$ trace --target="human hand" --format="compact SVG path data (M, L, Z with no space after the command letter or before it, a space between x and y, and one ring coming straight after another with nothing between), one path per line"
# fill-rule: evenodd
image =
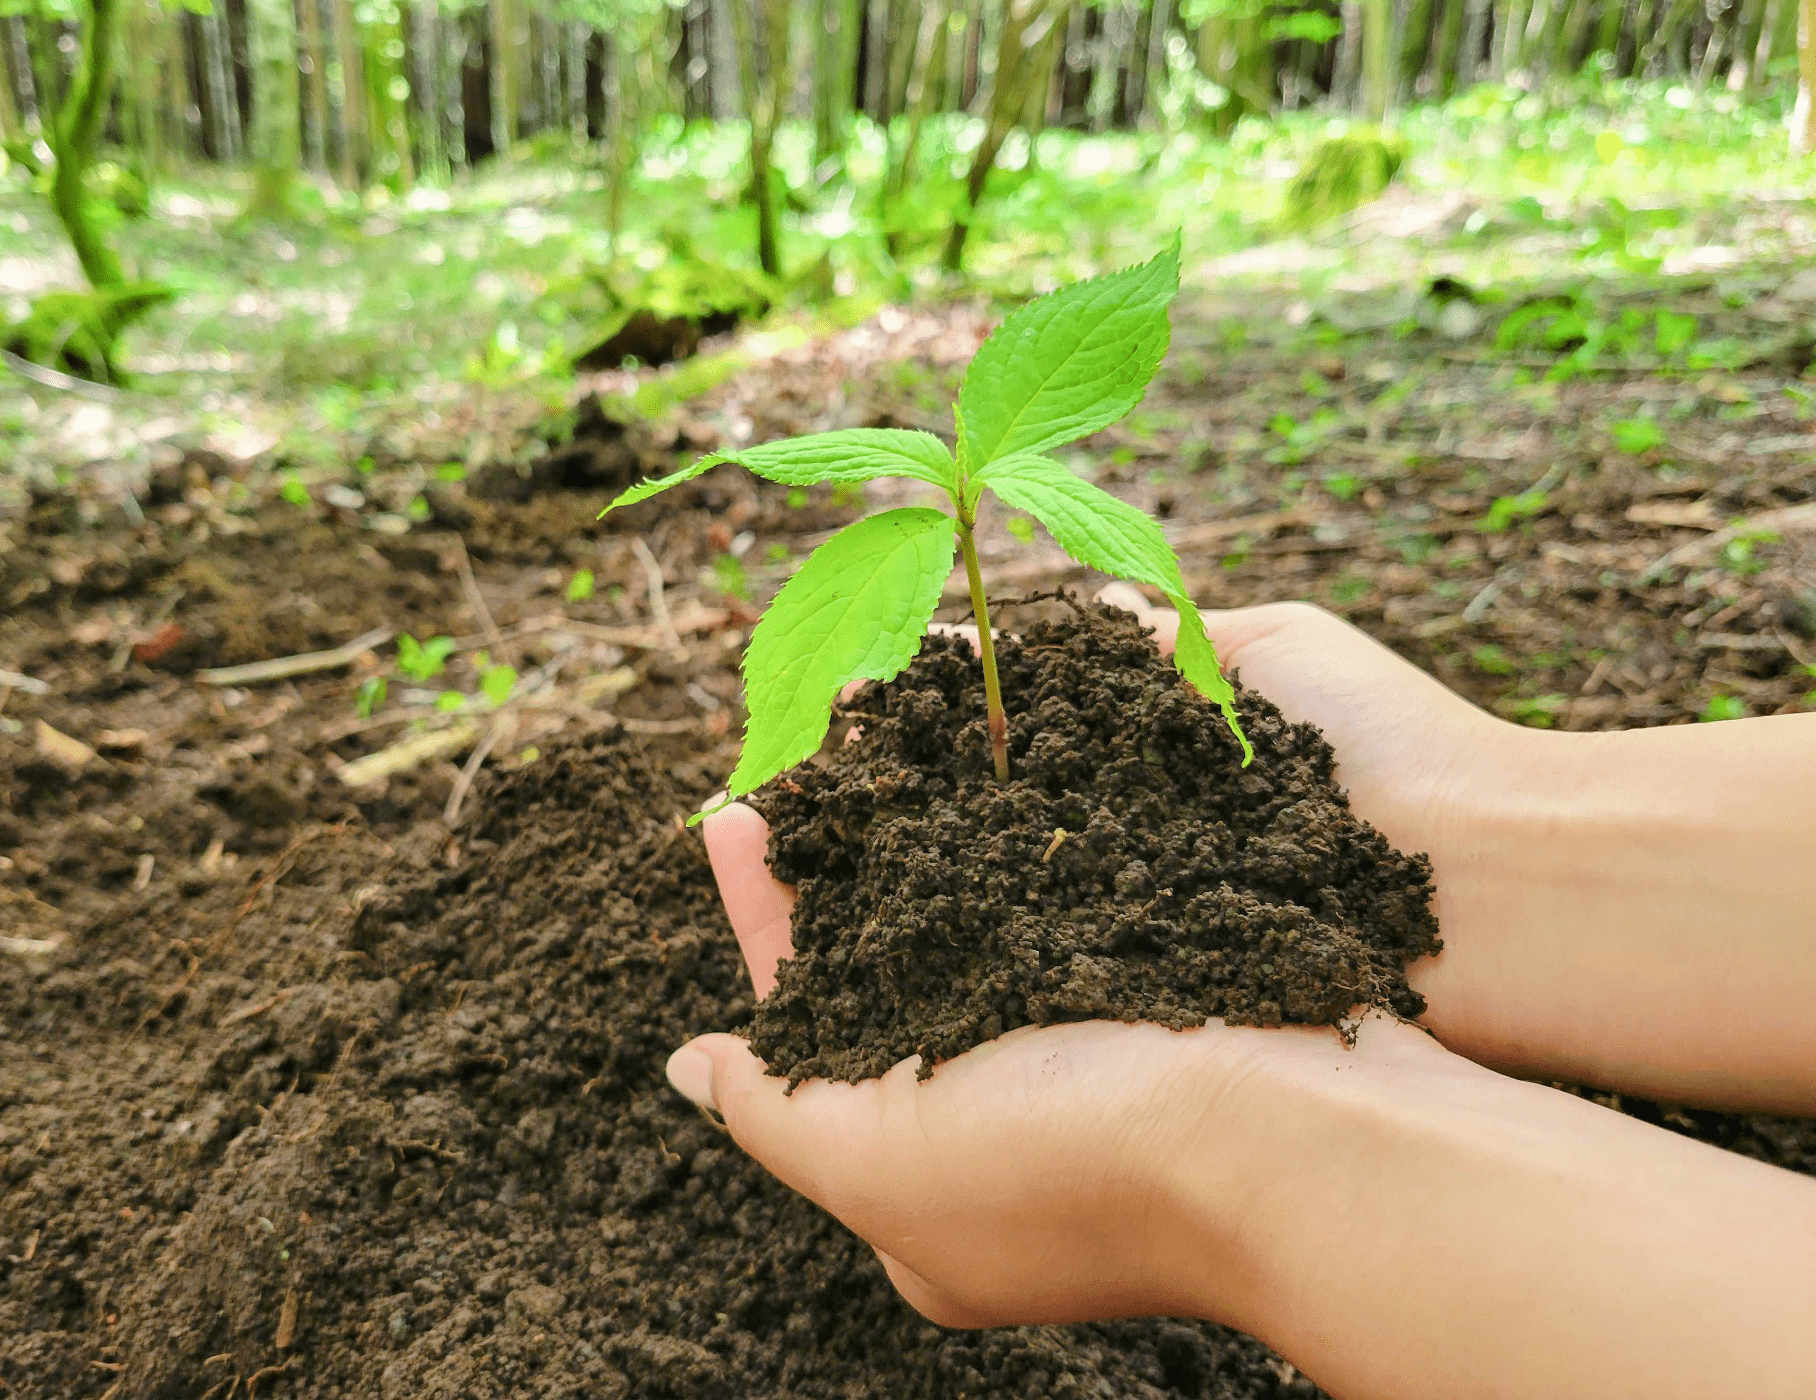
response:
M1816 1225L1816 1187L1808 1180L1682 1139L1563 1093L1501 1077L1444 1050L1413 1026L1368 1017L1351 1050L1326 1028L1205 1026L1189 1031L1102 1022L1020 1029L950 1060L923 1083L912 1059L858 1085L809 1080L790 1097L737 1036L702 1035L670 1057L669 1078L693 1102L718 1110L741 1147L870 1242L902 1295L933 1322L962 1327L1158 1314L1206 1317L1260 1336L1326 1389L1354 1400L1622 1396L1691 1400L1719 1394L1802 1396L1815 1355L1807 1326L1816 1291L1799 1253ZM768 875L764 821L739 804L707 818L704 837L758 995L768 992L788 943L793 893Z
M667 1068L674 1085L695 1102L718 1109L735 1140L782 1180L824 1206L875 1247L897 1288L924 1315L947 1326L976 1326L1164 1313L1246 1319L1244 1247L1232 1222L1254 1217L1240 1205L1264 1176L1244 1159L1253 1136L1238 1127L1267 1068L1292 1053L1339 1062L1349 1053L1326 1028L1267 1031L1211 1025L1183 1033L1152 1025L1091 1022L1017 1030L944 1063L930 1081L917 1081L915 1058L858 1085L810 1080L789 1096L737 1036L707 1034L675 1053ZM755 810L737 803L706 818L704 841L759 997L774 987L776 963L788 954L793 891L774 880L764 862L768 828ZM1214 1154L1201 1150L1206 1138L1227 1144Z
M1565 733L1530 729L1491 717L1345 622L1309 604L1283 603L1202 614L1221 661L1292 720L1317 724L1331 744L1354 810L1401 849L1430 855L1443 951L1408 968L1408 982L1429 1001L1424 1021L1449 1048L1499 1070L1720 1107L1816 1113L1816 1025L1806 1011L1816 988L1816 941L1808 936L1816 873L1808 858L1808 832L1816 827L1816 714L1610 733ZM1120 583L1099 597L1137 614L1169 651L1178 619Z

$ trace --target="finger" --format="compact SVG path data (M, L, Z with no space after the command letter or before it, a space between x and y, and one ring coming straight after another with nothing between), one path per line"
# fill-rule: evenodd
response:
M777 963L792 954L791 919L795 890L774 879L765 861L769 828L760 814L745 804L733 803L706 817L702 824L705 844L721 896L759 998L766 996L775 984Z
M1224 670L1241 669L1243 682L1273 700L1290 721L1309 720L1326 729L1333 739L1354 714L1357 702L1373 697L1377 704L1387 696L1402 713L1413 714L1426 704L1436 712L1474 712L1474 707L1436 680L1365 633L1323 609L1305 602L1283 602L1201 614Z
M877 1116L874 1101L878 1080L859 1085L811 1081L789 1095L785 1078L770 1075L742 1037L726 1034L707 1034L690 1041L671 1055L666 1071L672 1085L697 1105L718 1112L738 1144L784 1183L837 1213L824 1184L862 1178L864 1161L878 1157Z

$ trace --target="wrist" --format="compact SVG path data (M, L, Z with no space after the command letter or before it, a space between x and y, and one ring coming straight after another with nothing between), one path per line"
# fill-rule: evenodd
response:
M1159 1251L1167 1276L1178 1281L1178 1296L1164 1300L1173 1311L1221 1322L1275 1343L1290 1335L1304 1276L1350 1254L1333 1230L1363 1214L1345 1199L1367 1191L1367 1182L1412 1166L1399 1160L1407 1140L1395 1113L1409 1075L1487 1074L1451 1055L1417 1027L1370 1014L1351 1048L1323 1027L1209 1027L1202 1033L1205 1052L1181 1082L1180 1140L1161 1153Z

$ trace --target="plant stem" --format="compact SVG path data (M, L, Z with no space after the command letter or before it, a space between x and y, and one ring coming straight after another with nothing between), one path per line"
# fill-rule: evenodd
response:
M958 535L967 573L973 609L979 632L979 654L983 669L987 707L987 720L996 774L999 781L1007 781L1009 777L1006 716L1004 712L986 599L970 519L962 510L958 520Z

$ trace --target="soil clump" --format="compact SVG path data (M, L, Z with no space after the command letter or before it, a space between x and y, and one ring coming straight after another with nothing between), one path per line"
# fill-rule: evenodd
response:
M1341 1027L1359 1004L1414 1018L1424 1002L1405 982L1405 964L1440 949L1428 860L1399 852L1353 812L1333 777L1334 755L1315 726L1287 723L1270 701L1239 687L1237 707L1256 754L1248 767L1215 707L1188 685L1129 614L1094 606L1003 639L998 653L1011 738L1011 781L996 782L988 752L981 670L967 641L936 635L903 675L859 694L863 739L771 786L759 799L772 824L771 863L778 878L798 886L791 957L752 1022L753 1048L788 1078L865 1079L916 1053L925 1077L937 1063L1018 1026L1093 1019L1152 1021L1182 1030L1216 1016L1237 1024L1323 1023Z

